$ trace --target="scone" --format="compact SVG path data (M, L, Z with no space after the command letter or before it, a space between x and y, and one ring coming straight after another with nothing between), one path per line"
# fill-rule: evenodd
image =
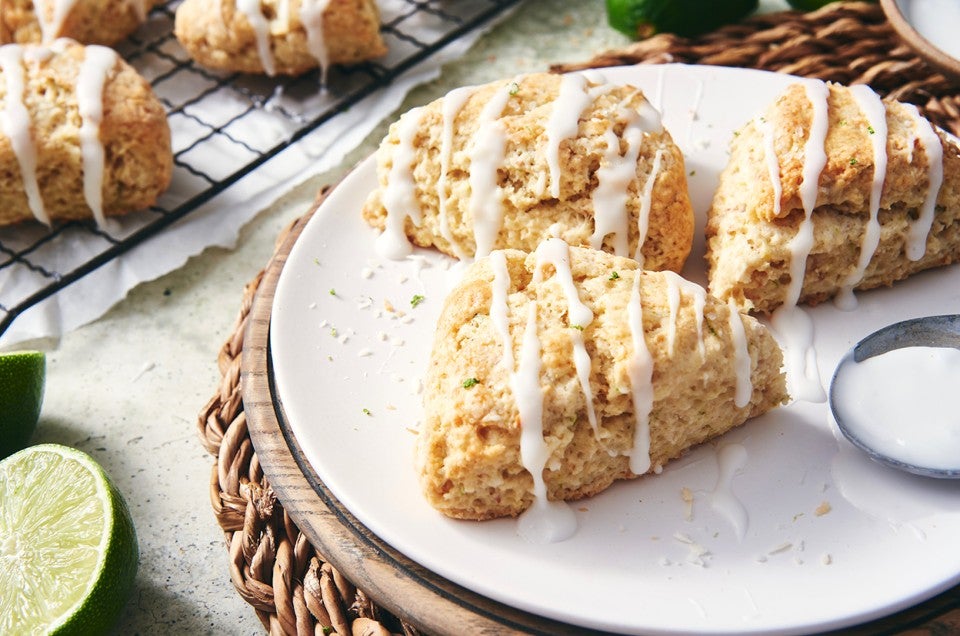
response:
M471 265L459 286L447 297L440 317L424 387L425 419L418 436L416 462L422 488L430 504L450 517L478 520L518 515L534 503L535 475L541 473L550 500L578 499L601 491L616 481L659 470L683 452L783 403L787 399L781 352L775 340L755 318L740 314L672 272L642 271L637 261L548 239L533 253L499 250ZM541 471L524 460L539 454L544 458Z
M0 44L13 43L49 43L61 36L86 44L114 45L132 33L144 22L149 11L160 0L4 0L0 5Z
M852 290L888 285L918 271L956 261L960 255L960 154L956 145L924 119L912 105L883 101L866 86L844 87L811 80L790 86L766 111L736 134L707 219L707 253L710 293L722 299L730 298L743 309L766 312L798 302L814 304L838 295L849 304L853 301Z
M318 67L325 72L331 65L355 63L384 55L387 49L379 33L379 12L375 0L185 0L177 9L175 20L175 35L183 47L199 64L213 69L272 75L297 75Z
M170 132L164 109L146 81L111 49L98 45L85 46L62 38L49 46L8 44L0 47L0 104L3 114L0 124L0 226L33 219L49 225L54 221L91 218L102 224L106 218L151 206L170 183L172 168Z
M647 269L680 270L691 248L694 224L682 154L660 122L660 116L636 87L605 83L599 74L558 75L541 73L456 90L437 101L404 114L382 142L376 155L379 186L364 203L363 218L382 231L377 248L386 256L399 257L411 249L408 240L462 258L483 256L495 249L511 248L532 251L542 239L556 236L573 245L592 247L635 258L639 248Z

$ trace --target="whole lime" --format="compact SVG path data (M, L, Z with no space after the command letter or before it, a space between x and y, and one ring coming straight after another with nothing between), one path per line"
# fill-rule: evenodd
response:
M0 459L25 447L32 436L39 418L45 388L45 354L38 351L25 351L0 354Z
M758 8L758 0L606 0L608 22L615 29L633 38L644 38L662 32L674 33L681 36L688 37L711 31L723 25L738 21Z
M30 446L0 461L0 630L0 634L107 634L122 612L132 590L139 556L136 534L129 511L121 495L102 468L88 455L78 450L54 444Z

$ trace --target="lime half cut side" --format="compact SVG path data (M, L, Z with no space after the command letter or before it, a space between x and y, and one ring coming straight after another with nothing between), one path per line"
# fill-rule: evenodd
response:
M138 549L135 530L124 500L101 467L85 453L61 445L47 444L27 448L0 461L0 634L95 634L107 632L118 618L131 592L138 563Z

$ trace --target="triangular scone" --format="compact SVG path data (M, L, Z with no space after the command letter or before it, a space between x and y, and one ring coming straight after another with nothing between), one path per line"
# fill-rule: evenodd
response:
M455 518L482 519L518 515L534 502L534 479L522 460L522 445L535 456L539 446L545 457L543 475L549 498L569 500L594 495L616 481L659 469L685 451L785 402L787 398L781 352L774 338L756 319L736 312L672 272L641 271L636 261L550 239L533 254L513 250L497 251L472 265L459 285L446 300L439 322L424 388L425 420L419 433L416 462L423 491L430 503L444 514ZM537 328L530 331L531 311ZM533 437L521 442L524 430Z
M455 257L483 256L494 249L511 248L532 251L542 239L557 235L569 243L633 257L641 237L646 268L680 270L691 248L694 224L682 154L660 122L660 116L636 87L604 83L600 74L559 75L539 73L475 87L460 88L425 106L405 113L392 127L377 152L379 187L364 204L364 219L383 231L377 246L389 256L402 255L409 247L408 238L420 246L433 246Z
M866 86L844 87L812 80L792 85L761 115L735 134L731 144L730 159L720 179L707 222L707 254L710 292L722 299L732 298L742 309L769 312L790 301L814 304L849 291L887 285L918 271L956 261L960 255L960 159L958 148L908 104L882 100ZM791 289L791 266L805 273L801 289ZM807 188L808 211L801 198ZM802 240L806 231L813 235L809 241Z

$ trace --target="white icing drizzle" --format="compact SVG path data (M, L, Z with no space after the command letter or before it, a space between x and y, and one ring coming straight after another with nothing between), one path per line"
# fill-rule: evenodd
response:
M741 315L732 299L729 299L728 306L730 311L728 319L734 351L733 369L735 376L735 394L734 403L739 409L748 405L752 396L753 388L751 377L751 360Z
M547 140L546 155L550 177L550 195L559 200L561 172L559 160L559 151L561 143L565 140L576 136L578 132L580 115L594 101L587 89L587 78L580 74L567 74L562 76L558 94L546 128Z
M852 289L862 281L866 270L879 244L881 231L878 216L882 192L887 170L887 159L886 146L887 138L886 109L880 97L866 85L856 85L851 87L851 93L867 120L873 153L873 175L869 201L869 218L862 237L857 266L844 281L836 297L835 304L842 309L851 310L856 308L857 302Z
M305 31L307 48L311 56L317 60L320 71L321 85L326 87L330 63L329 52L324 31L323 16L331 0L300 0L300 19Z
M652 201L652 192L655 182L660 170L663 152L663 148L658 148L654 158L650 173L641 194L638 218L638 240L634 259L643 264L642 248L645 242L649 229L649 220Z
M613 234L613 252L620 256L628 256L628 243L629 237L627 204L630 197L629 186L636 179L637 163L645 132L661 129L659 114L644 100L638 109L624 107L622 101L617 108L617 116L626 123L621 137L626 145L624 153L620 154L621 142L614 130L613 121L604 135L606 149L600 166L597 171L597 185L592 194L595 228L590 240L593 249L600 249L606 236Z
M741 500L734 494L732 487L733 478L746 466L748 455L746 448L740 444L731 443L723 445L717 452L718 466L718 475L717 482L709 497L709 501L712 508L726 517L733 527L738 540L743 540L749 523L748 512Z
M690 281L671 271L666 270L661 273L665 276L668 286L668 299L673 292L669 290L676 290L676 304L678 308L681 296L680 291L692 297L693 307L697 329L698 341L698 351L702 360L706 357L703 333L704 313L707 293L705 289L699 285ZM671 300L671 332L668 338L671 354L674 348L673 341L676 331L676 323L678 311L673 305L674 300Z
M477 128L469 151L470 165L469 182L471 190L469 209L472 218L476 247L475 254L477 258L487 255L493 249L502 224L503 207L501 189L498 182L498 170L503 163L506 147L506 129L499 119L511 95L511 82L497 89L481 111Z
M573 342L573 359L587 408L587 416L596 437L600 436L595 412L593 392L590 383L591 361L584 342L583 330L593 322L594 314L580 299L570 266L569 246L562 240L552 237L540 243L536 252L536 268L533 279L535 283L542 281L543 266L548 263L554 266L556 279L564 293L567 304L567 317L571 331L571 338Z
M275 16L270 22L271 34L276 33L285 33L289 31L290 27L290 0L276 0L276 5Z
M440 172L437 182L439 228L440 234L449 244L455 255L462 260L468 257L459 243L455 240L450 231L447 209L447 174L449 169L453 145L454 125L457 116L471 95L476 91L476 87L461 87L450 92L443 98L442 107L442 122L440 156Z
M46 12L42 4L41 0L37 0L34 6L34 10L41 30L41 34L42 42L46 43L54 40L61 36L64 22L76 3L76 0L53 0L52 14L50 20L46 20Z
M543 437L543 392L540 385L541 349L537 331L537 304L532 301L528 305L527 320L523 337L517 371L512 374L510 383L516 399L521 426L520 452L522 464L532 475L534 500L529 508L521 514L518 524L519 534L532 543L550 543L564 540L575 532L577 525L574 513L565 502L549 500L543 474L550 453Z
M103 116L103 98L104 88L108 75L117 63L118 57L114 50L105 46L90 45L85 48L85 56L78 73L76 91L79 112L82 122L79 133L83 168L83 188L86 201L98 225L103 227L106 222L102 205L104 169L104 150L100 137L100 126Z
M642 303L640 287L642 271L638 268L634 273L634 278L627 310L627 316L633 350L633 355L628 364L628 375L631 385L632 400L635 413L635 427L632 447L629 452L631 472L637 475L645 474L651 468L649 416L652 410L654 397L652 384L653 360L646 343L643 325Z
M782 185L780 174L780 168L774 142L774 129L771 123L761 117L756 119L756 125L760 130L763 136L764 148L764 152L767 164L768 173L773 191L773 199L772 201L774 217L779 217L781 213Z
M18 162L29 208L38 221L49 226L50 219L44 208L37 178L37 150L32 134L32 127L29 114L24 103L25 75L23 64L23 47L15 43L0 47L0 64L6 85L5 107L0 116L3 134L7 136Z
M413 174L413 164L415 155L413 143L425 112L425 108L415 108L404 114L397 123L398 144L393 154L393 160L382 195L382 201L387 213L384 231L377 237L375 246L378 253L385 258L400 259L412 253L412 247L404 231L405 220L409 217L417 226L421 221L421 211L416 195L416 185Z
M804 215L797 232L788 245L791 259L789 266L791 277L783 304L773 312L772 322L781 339L787 342L785 355L788 381L794 388L791 392L796 398L817 402L825 401L826 397L819 376L813 344L813 326L808 316L797 305L801 294L807 259L814 242L814 228L812 216L816 203L820 175L827 161L825 142L828 129L828 107L829 89L825 83L818 80L808 80L803 83L812 110L810 128L804 148L804 161L799 192Z
M926 156L928 167L928 188L918 217L910 226L907 239L906 254L911 261L920 260L925 255L927 238L932 224L937 200L943 180L943 155L940 139L930 122L920 115L916 107L911 104L904 104L912 114L915 124L916 135Z
M258 55L265 72L268 76L273 76L276 70L274 57L270 45L270 25L262 12L260 0L236 0L236 8L244 14L255 34Z
M514 361L512 340L510 335L507 296L510 284L510 279L504 252L499 250L490 253L490 264L494 274L490 313L492 322L500 337L503 350L502 361L506 370L512 374L514 367Z

